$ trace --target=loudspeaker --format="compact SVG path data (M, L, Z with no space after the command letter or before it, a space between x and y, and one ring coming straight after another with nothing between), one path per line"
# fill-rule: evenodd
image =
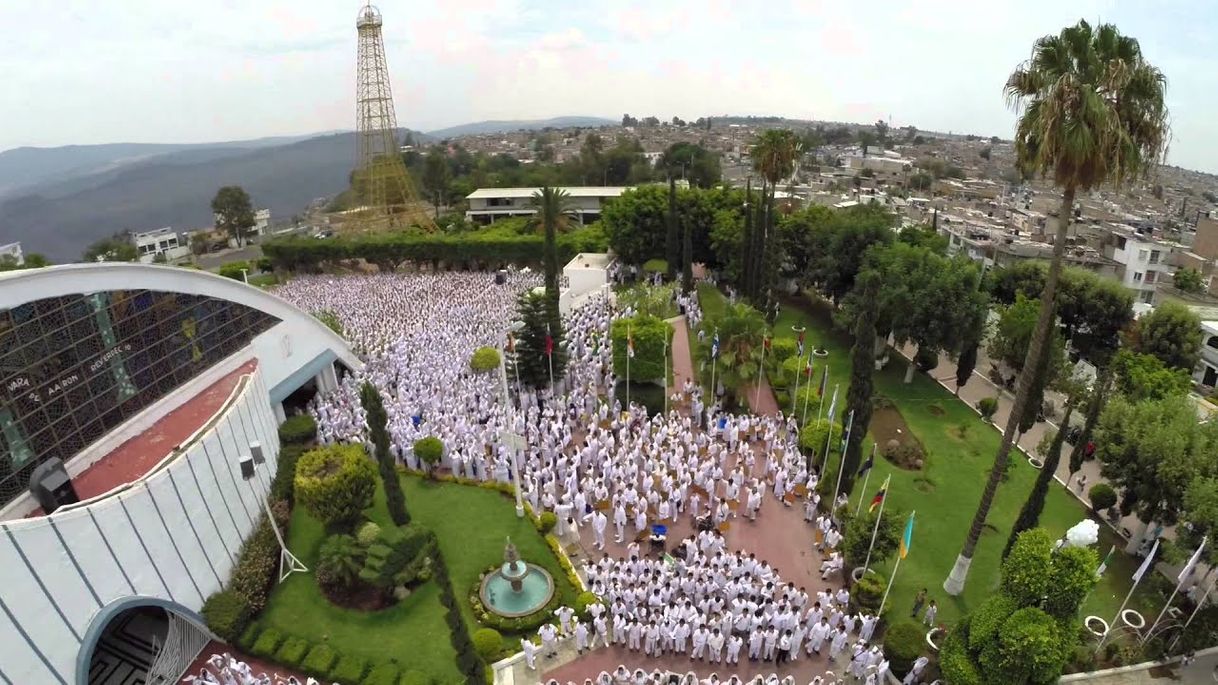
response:
M247 481L253 478L255 473L255 467L253 458L247 455L242 455L239 460L239 462L242 478Z
M265 459L262 447L259 441L250 442L249 448L250 446L251 455L255 464L260 465L265 463Z
M495 279L495 285L503 285L506 283L507 273L505 270L500 270L496 272Z
M37 466L31 474L29 489L45 513L49 514L63 506L79 502L79 498L61 460L57 458L52 458Z

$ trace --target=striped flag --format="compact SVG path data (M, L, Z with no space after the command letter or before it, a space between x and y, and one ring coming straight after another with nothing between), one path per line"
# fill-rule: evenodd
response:
M1097 579L1102 577L1115 551L1115 545L1112 545L1109 551L1101 563L1097 568L1096 575Z
M629 358L633 358L635 355L635 351L632 333L628 331L627 350Z
M1132 578L1132 580L1136 583L1140 582L1147 570L1153 566L1154 560L1159 544L1160 540L1156 538L1152 547L1146 558L1136 571Z
M860 477L866 474L874 465L874 451L863 463L860 468L858 475Z
M891 475L889 475L877 493L870 502L869 509L869 513L874 512L875 508L883 502L886 495L886 491L889 486Z
M810 379L812 375L813 367L811 357L809 357L806 363L804 371L804 375Z
M899 557L902 559L906 558L912 543L912 536L914 524L914 512L911 512L908 519L902 536L899 543Z
M1207 543L1207 538L1203 538L1201 544L1190 558L1187 564L1181 570L1177 579L1178 583L1183 583L1186 578L1192 573L1199 560L1202 553Z

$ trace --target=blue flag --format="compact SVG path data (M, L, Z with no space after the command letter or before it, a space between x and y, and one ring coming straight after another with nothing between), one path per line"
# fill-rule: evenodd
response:
M712 359L716 359L719 354L720 342L718 334L716 330L712 342L711 353Z

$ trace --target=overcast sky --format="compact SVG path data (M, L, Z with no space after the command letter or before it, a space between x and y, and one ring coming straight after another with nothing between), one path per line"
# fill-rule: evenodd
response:
M695 117L711 114L760 114L861 122L891 117L892 125L1010 137L1014 119L1000 93L1007 74L1029 53L1034 39L1081 19L1112 22L1141 41L1145 55L1166 73L1173 130L1171 163L1218 173L1218 1L958 0L896 2L668 0L445 0L438 2L383 0L384 34L400 125L422 130L487 119L520 119L567 115ZM0 148L117 142L204 142L353 128L357 0L121 0L0 1Z

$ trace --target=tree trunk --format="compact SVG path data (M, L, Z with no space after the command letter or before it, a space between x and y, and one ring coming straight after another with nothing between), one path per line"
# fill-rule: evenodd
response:
M903 382L907 384L912 382L915 372L916 367L914 359L908 359L907 368L904 377Z
M1084 460L1086 445L1090 442L1094 428L1106 402L1108 391L1114 372L1112 363L1110 359L1106 365L1099 371L1085 415L1083 428L1071 452L1069 463L1070 477L1080 469Z
M1032 489L1022 507L1010 534L1003 553L1004 560L1020 533L1038 526L1039 517L1043 511L1046 496L1059 463L1065 434L1074 408L1074 403L1068 400L1061 425L1052 442L1048 454L1044 455L1044 462Z
M1048 345L1055 306L1055 296L1061 270L1067 234L1072 216L1075 188L1069 185L1064 191L1051 262L1042 294L1038 318L1024 363L1018 380L1015 399L983 493L961 552L951 573L944 583L944 590L951 595L958 595L963 591L969 567L998 487L1002 479L1023 411L1032 395L1035 374Z

